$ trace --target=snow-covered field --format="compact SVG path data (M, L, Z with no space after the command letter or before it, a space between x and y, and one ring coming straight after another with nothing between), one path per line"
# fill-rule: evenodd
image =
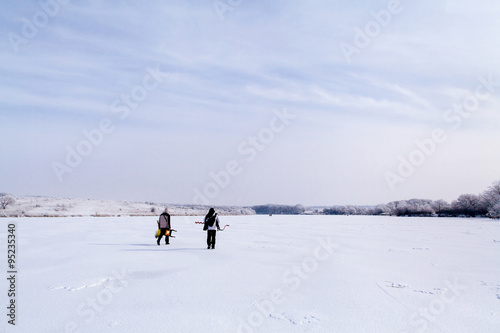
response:
M201 217L173 217L172 221L177 233L170 245L157 246L154 239L156 217L62 218L4 218L0 235L6 265L7 223L15 223L17 232L16 326L7 324L7 280L3 278L1 294L4 312L1 327L7 332L381 332L500 332L500 225L498 221L483 219L410 218L360 216L221 216L221 223L231 225L217 234L216 250L207 250L201 224L195 224Z

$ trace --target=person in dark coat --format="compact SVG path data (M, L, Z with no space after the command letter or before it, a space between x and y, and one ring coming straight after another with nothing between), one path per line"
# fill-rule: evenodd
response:
M169 237L170 236L166 235L167 230L171 230L170 216L169 213L168 208L165 208L164 212L160 215L158 222L158 227L160 230L160 234L157 239L157 245L160 245L160 241L163 236L165 236L165 243L166 245L170 244L169 241Z
M210 208L209 212L208 213L205 217L204 224L204 229L202 230L207 230L207 249L213 249L215 248L216 238L216 230L220 230L219 221L218 215L215 212L214 208Z

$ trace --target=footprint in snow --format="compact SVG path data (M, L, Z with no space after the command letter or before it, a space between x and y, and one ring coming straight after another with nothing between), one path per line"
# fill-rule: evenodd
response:
M424 294L433 295L437 295L441 294L441 289L439 288L434 288L434 290L433 291L417 290L412 290L415 292Z
M49 287L50 290L66 290L71 292L78 291L83 289L96 287L104 285L113 280L112 278L105 278L93 283L80 285L81 286L65 286L53 287Z
M293 325L297 325L312 324L320 321L321 320L312 315L309 315L298 318L293 318L293 316L282 313L280 314L276 313L274 314L270 314L269 317L274 319L281 320L285 321Z
M392 252L407 252L412 250L425 251L429 251L432 249L428 248L414 247L415 248L407 249L393 249L391 248L387 251Z
M387 287L396 288L400 288L400 289L404 288L408 288L410 286L406 284L401 284L389 281L386 281L386 285Z
M492 283L488 283L484 281L481 281L481 285L486 287L490 290L495 292L496 298L500 300L500 284Z

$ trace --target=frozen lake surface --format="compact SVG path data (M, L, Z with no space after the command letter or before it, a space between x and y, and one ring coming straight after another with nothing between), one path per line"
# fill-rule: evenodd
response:
M206 234L196 222L203 217L174 217L172 221L173 228L179 230L169 246L155 243L156 217L76 218L33 218L3 219L0 237L6 254L7 225L15 222L17 233L17 270L16 326L8 325L6 315L0 325L8 332L309 332L500 332L500 222L486 219L408 218L361 216L221 216L221 226L229 224L225 231L217 233L216 250L206 250ZM8 280L2 279L3 308L6 314Z

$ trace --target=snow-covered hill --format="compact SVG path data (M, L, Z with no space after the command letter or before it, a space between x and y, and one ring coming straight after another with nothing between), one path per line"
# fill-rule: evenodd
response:
M15 203L10 205L5 209L0 209L0 216L7 217L37 217L102 216L156 216L163 212L165 207L169 207L170 215L185 216L193 216L204 215L208 212L209 206L185 205L153 203L104 200L56 198L31 196L15 198ZM250 208L229 206L224 206L220 207L216 207L220 215L249 215L256 214L254 210Z

